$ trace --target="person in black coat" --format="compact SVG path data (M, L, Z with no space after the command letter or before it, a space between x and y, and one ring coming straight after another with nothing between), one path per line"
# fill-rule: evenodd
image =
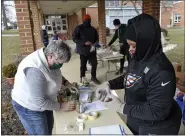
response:
M90 61L92 67L91 72L91 80L97 84L100 84L100 81L96 78L97 62L96 51L96 47L95 47L99 40L99 38L97 30L92 26L91 25L91 18L87 13L83 18L83 24L78 25L75 29L72 35L73 39L73 40L76 44L76 51L80 56L80 74L81 82L87 82L87 80L85 77L86 67L87 61Z
M49 45L49 40L48 35L46 30L46 26L44 24L42 27L42 40L45 47L47 47L48 43Z
M126 41L124 36L126 29L126 24L121 24L120 20L118 19L114 19L113 22L114 25L116 30L115 29L115 33L111 40L108 44L108 47L112 47L110 46L115 42L117 38L119 39L120 53L120 54L125 55L122 57L124 58L120 60L120 67L119 71L116 72L116 75L121 74L123 74L123 70L124 66L125 58L127 55L127 60L129 60L128 57L128 49L129 47Z
M162 51L161 36L161 32L160 28L159 21L153 17L147 14L140 14L129 21L127 30L125 34L125 37L130 47L129 52L131 56L131 60L130 60L127 73L117 78L104 83L96 89L96 96L101 100L107 103L108 107L113 110L117 111L123 114L127 115L127 124L130 129L134 134L145 135L151 134L160 135L177 135L180 128L182 114L178 105L174 99L176 88L176 79L175 72L173 66L166 56ZM125 89L125 100L122 101L111 93L110 89Z

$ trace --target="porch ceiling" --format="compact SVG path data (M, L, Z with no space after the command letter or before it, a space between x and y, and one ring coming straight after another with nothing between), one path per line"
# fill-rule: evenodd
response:
M74 13L78 11L82 8L85 8L97 2L95 0L81 1L75 1L63 0L51 1L45 0L47 1L41 0L39 0L38 3L38 7L42 10L43 14L51 15L54 14L69 14L69 15Z

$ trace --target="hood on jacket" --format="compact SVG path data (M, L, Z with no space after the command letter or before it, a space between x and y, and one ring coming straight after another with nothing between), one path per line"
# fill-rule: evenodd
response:
M135 57L136 61L144 61L151 58L151 57L157 53L162 52L161 35L161 29L159 23L159 21L150 15L146 14L141 14L129 20L127 25L128 25L125 35L125 39L127 39L132 40L136 42L136 50Z

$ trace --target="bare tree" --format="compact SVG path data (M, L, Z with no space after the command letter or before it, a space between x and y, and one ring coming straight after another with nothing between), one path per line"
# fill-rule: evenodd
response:
M140 14L138 9L137 8L137 4L141 6L142 6L141 3L141 1L136 0L132 0L126 1L122 0L122 5L124 6L128 4L130 1L134 7L135 10L138 16Z
M135 0L130 0L130 1L134 7L135 10L138 16L140 14L138 9L137 8L136 4L139 3Z
M6 31L8 28L8 24L6 23L8 23L7 19L5 6L3 0L1 3L2 11L3 19L2 17L3 21L3 26L4 24Z
M4 24L6 31L8 28L8 23L12 22L10 21L10 17L9 17L6 15L10 12L9 11L8 7L15 7L13 5L5 4L3 0L1 3L2 11L3 19L2 17L3 23Z

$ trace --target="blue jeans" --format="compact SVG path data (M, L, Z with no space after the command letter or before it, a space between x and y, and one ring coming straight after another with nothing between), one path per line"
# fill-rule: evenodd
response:
M33 111L23 107L13 100L12 101L13 107L17 114L22 124L29 135L52 135L53 123L54 125L53 111L42 111L44 112L37 111Z

